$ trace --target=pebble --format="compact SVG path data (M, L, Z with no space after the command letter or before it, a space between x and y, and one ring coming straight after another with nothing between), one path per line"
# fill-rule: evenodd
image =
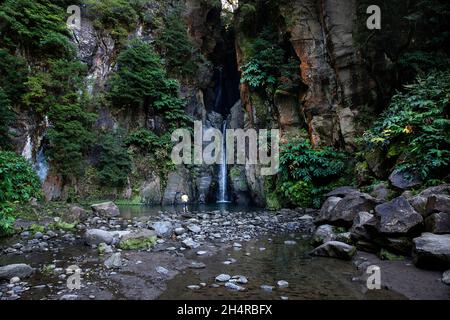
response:
M159 266L157 268L156 266L156 271L161 274L166 275L167 275L169 274L169 270L163 267Z
M200 256L204 255L208 253L207 251L197 251L197 253L196 254Z
M189 267L192 269L202 269L206 268L206 265L204 263L200 262L192 262Z
M201 288L199 285L190 285L186 287L189 289L192 290L197 290Z
M289 287L289 283L288 282L284 280L281 280L277 282L278 287L281 288L285 288Z
M287 245L296 245L297 243L297 242L292 240L288 240L284 242L286 246Z
M267 285L261 285L260 288L265 291L270 292L272 292L274 288L273 286Z
M14 277L10 279L10 284L14 284L20 282L20 278L18 277Z
M245 289L245 288L236 284L232 282L227 282L226 284L225 282L225 287L226 287L232 290L239 291L244 291Z
M227 274L222 274L218 275L215 279L216 281L221 282L226 282L230 280L231 278L231 276Z

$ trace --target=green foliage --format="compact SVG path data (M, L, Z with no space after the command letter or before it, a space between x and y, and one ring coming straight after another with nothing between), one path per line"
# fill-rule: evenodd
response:
M184 21L180 10L176 10L166 18L165 24L156 40L157 45L165 59L166 63L165 64L171 75L178 76L187 77L195 75L198 69L198 66L201 61L201 56L198 50L188 36L187 31L187 27Z
M313 149L308 140L294 140L282 146L280 157L280 171L279 180L277 184L277 192L283 196L289 203L295 206L305 207L320 207L322 200L324 194L339 185L339 179L344 175L346 167L345 163L346 159L346 154L336 151L330 147L326 147L322 149Z
M98 170L97 174L101 184L105 186L116 187L122 187L126 185L129 172L131 171L131 162L130 157L120 135L118 134L106 134L101 138L99 147L100 149L100 158L98 163L96 166Z
M11 202L28 202L33 197L40 198L40 182L28 161L24 158L12 152L0 151L0 203Z
M130 239L123 241L122 240L119 244L119 248L123 250L140 250L149 249L155 245L156 243L157 238L155 236L151 236L153 237L134 239Z
M450 123L448 118L450 97L450 72L434 72L424 77L419 77L415 83L405 86L405 91L394 95L388 109L381 114L380 118L364 136L364 142L367 151L374 150L382 150L397 160L396 169L417 174L428 179L439 176L442 172L448 172L450 161Z
M53 57L60 57L65 56L74 52L74 48L68 39L69 34L65 24L67 17L64 9L47 0L5 0L0 7L0 25L2 25L2 30L0 34L0 46L6 47L12 49L19 47L35 58L40 56Z
M6 148L9 144L9 137L8 130L9 126L15 118L14 112L13 114L10 101L0 86L0 148Z
M277 34L269 28L266 28L253 43L250 48L251 56L242 67L242 73L241 82L246 83L254 89L264 89L269 96L272 96L277 90L288 91L296 88L300 79L299 74L299 63L297 59L289 55L279 42L277 38Z
M142 128L135 131L131 132L125 140L125 144L129 146L131 145L135 146L139 148L146 153L147 152L151 152L157 149L162 148L166 148L169 143L170 145L170 137L166 135L162 137L160 137L153 132L144 128Z
M129 32L135 28L139 20L139 13L142 9L143 5L145 1L139 0L84 0L84 2L87 6L88 10L88 15L94 22L94 27L99 30L105 30L109 31L114 39L121 41L127 38Z
M111 87L110 94L110 98L115 106L129 109L142 108L147 112L151 111L162 116L168 122L170 129L181 127L189 120L183 109L183 100L178 97L179 85L177 81L168 78L160 59L151 46L139 40L135 40L130 43L129 48L125 50L119 55L118 62L118 70L112 77L110 83Z
M14 203L22 203L27 202L33 197L40 198L41 194L39 180L28 161L24 158L12 152L0 151L0 236L2 235L9 234L15 219L14 216Z

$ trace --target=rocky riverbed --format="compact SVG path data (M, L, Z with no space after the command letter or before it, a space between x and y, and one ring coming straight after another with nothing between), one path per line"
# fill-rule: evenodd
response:
M314 221L319 213L313 210L282 210L277 212L240 210L228 208L186 210L180 207L169 210L149 210L149 214L134 215L112 203L106 203L91 207L92 213L80 207L71 207L63 219L80 222L69 223L57 218L48 218L35 223L22 223L25 231L2 242L0 262L0 300L27 299L76 300L99 299L212 299L216 298L255 299L383 299L424 298L424 295L407 295L387 290L388 285L384 284L383 289L375 292L368 291L361 276L365 271L361 266L372 258L367 256L358 260L360 269L340 256L323 258L312 255L311 239L316 229ZM450 298L450 293L441 282L442 290L438 290L440 298Z

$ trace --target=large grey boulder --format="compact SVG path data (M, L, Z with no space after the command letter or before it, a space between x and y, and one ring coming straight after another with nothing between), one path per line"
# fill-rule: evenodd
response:
M318 215L315 219L316 223L321 223L326 222L331 220L331 217L333 213L333 211L336 206L342 199L342 198L334 196L332 196L325 200L325 201Z
M377 199L381 201L388 201L389 196L391 192L388 187L387 184L382 182L375 186L371 192L370 191L370 195Z
M367 212L359 212L356 216L353 222L353 224L350 230L352 238L356 240L370 239L370 236L367 231L365 227L365 226L374 216L374 215Z
M104 265L109 269L122 267L122 262L121 253L119 252L115 253L113 253L109 258L105 260Z
M426 208L426 214L430 214L438 212L443 212L450 213L450 196L441 194L437 195L435 195L429 196L427 201Z
M104 230L98 229L90 229L86 231L85 236L85 243L88 245L99 245L100 243L104 243L109 245L113 243L114 241L114 235L110 232Z
M355 256L356 252L356 248L353 246L342 242L334 241L329 241L318 247L311 252L312 255L325 257L329 257L341 259L346 260L351 260Z
M17 277L22 278L26 278L30 276L34 271L34 269L30 266L26 264L10 264L12 265L8 265L0 267L0 279L10 280L12 278Z
M65 212L63 216L63 220L70 223L80 222L86 220L88 215L88 212L84 209L78 206L73 205L69 208L67 212Z
M355 193L359 193L359 191L353 187L345 186L344 187L340 187L326 194L326 197L336 197L343 198L350 194Z
M120 241L119 242L119 246L121 249L125 245L130 241L134 241L135 240L143 242L157 236L155 230L141 229L133 232L130 232L121 236L119 236Z
M173 226L171 222L167 221L160 221L159 222L155 222L152 226L156 233L158 237L164 238L165 237L169 237L172 235L173 231Z
M444 184L440 185L428 188L422 191L419 195L424 197L428 197L432 195L450 195L450 184Z
M422 180L418 177L412 174L405 171L394 170L390 176L389 175L389 179L392 185L398 188L403 190L410 189L419 185L422 183Z
M448 269L450 266L450 235L438 235L430 233L424 233L419 237L413 239L413 255L414 263L419 267L438 269Z
M408 199L408 200L411 205L414 209L416 211L421 214L424 218L428 216L426 209L427 201L428 203L428 198L424 196L418 195Z
M447 271L443 273L442 280L443 283L447 285L450 285L450 270L447 270Z
M425 220L425 230L432 233L439 234L443 234L450 233L450 213L444 212L437 212L439 213L434 213L427 218Z
M423 221L423 217L417 212L414 210L405 197L401 196L389 202L376 206L375 211L374 218L366 224L366 228L370 231L375 229L376 233L387 235L404 235L416 232L422 227Z
M327 242L335 240L336 236L334 231L334 227L330 225L320 225L316 230L313 235L312 240L313 245L320 245Z
M352 193L348 195L336 204L329 215L328 223L337 225L341 225L349 227L352 226L354 220L358 213L363 212L369 212L373 211L376 205L379 204L379 201L367 194L358 192L356 193Z
M118 207L112 202L104 202L106 203L93 204L91 207L95 214L99 215L99 216L107 218L112 217L116 217L120 215L120 211Z

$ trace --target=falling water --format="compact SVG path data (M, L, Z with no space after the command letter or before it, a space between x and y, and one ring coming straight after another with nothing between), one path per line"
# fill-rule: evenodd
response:
M26 143L24 148L22 152L22 156L26 159L30 161L32 160L32 151L33 147L31 139L31 137L28 133Z
M219 176L219 192L218 203L226 203L230 201L228 201L227 186L228 175L227 170L227 164L226 159L227 161L226 152L226 135L227 123L226 119L223 123L222 136L222 152L221 156L222 156L220 167Z
M34 170L36 171L38 176L42 183L46 180L48 173L49 168L45 158L44 150L43 146L39 151L36 158L36 162L34 166Z

